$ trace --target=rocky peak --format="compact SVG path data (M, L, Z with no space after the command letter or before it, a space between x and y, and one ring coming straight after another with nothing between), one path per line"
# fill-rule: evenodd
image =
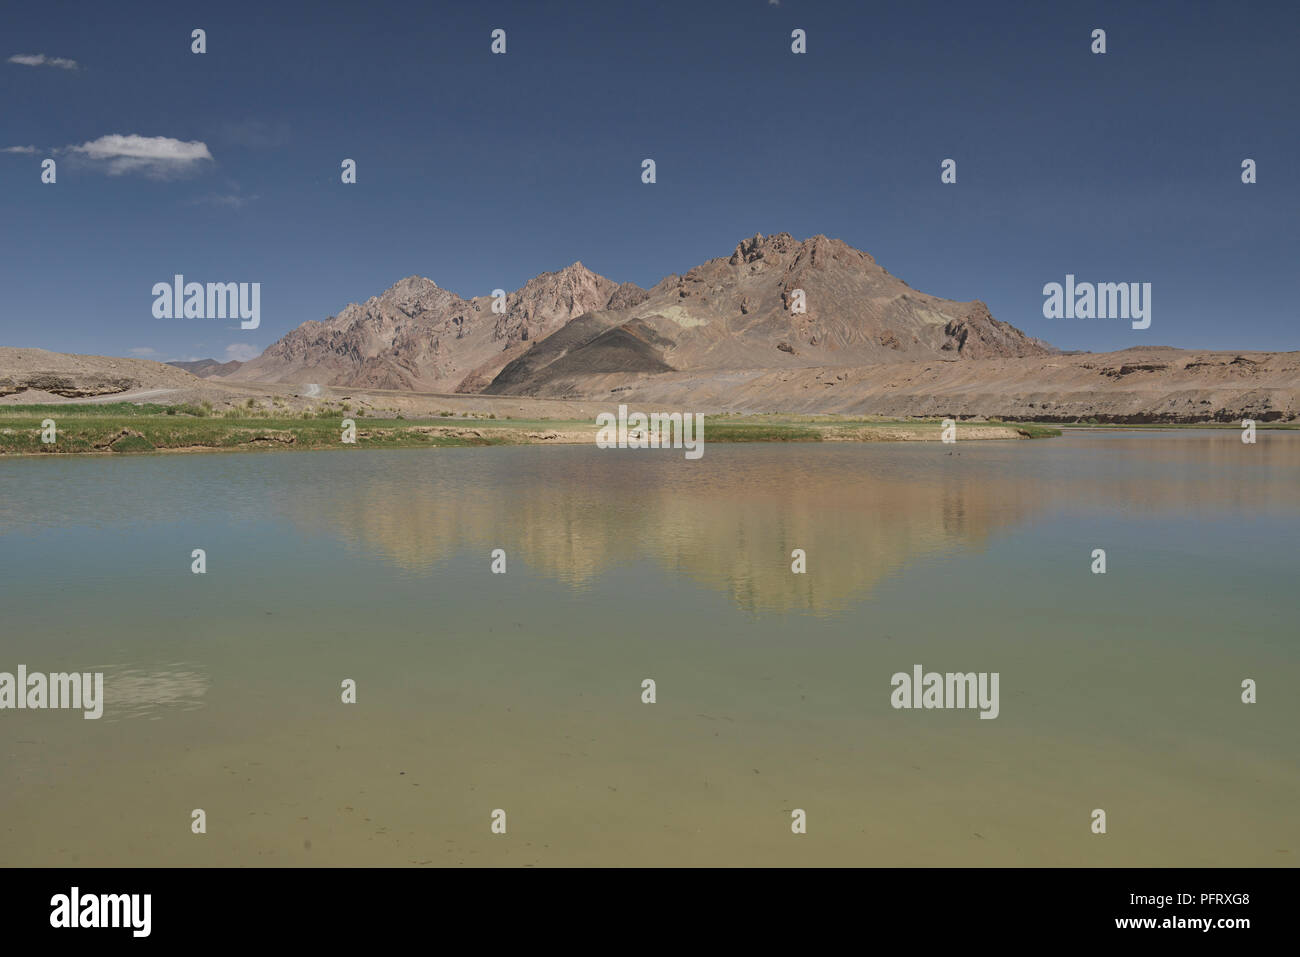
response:
M459 299L455 294L441 288L432 280L418 276L409 276L399 281L373 300L378 306L397 310L408 315L413 316L445 307L449 303Z
M740 265L762 259L782 256L792 251L801 244L788 233L781 232L764 237L762 233L756 233L753 237L743 240L738 244L729 261L731 265Z
M847 261L875 265L875 259L869 254L853 248L843 241L819 234L802 241L796 240L791 234L783 232L764 236L760 233L739 243L728 261L730 265L736 266L763 260L776 264L784 264L788 261L820 268L833 259L843 259Z
M440 288L433 280L423 277L412 275L397 281L377 298L393 302L410 301L424 296Z
M616 310L633 307L646 301L650 295L649 291L632 282L624 282L618 286L604 307L609 310Z
M563 313L565 320L595 309L603 308L618 287L617 283L596 274L578 261L562 270L540 274L527 282L511 299L510 311L520 307L527 316L543 313Z
M547 335L563 324L578 316L604 307L618 288L618 284L591 271L579 261L558 271L543 273L530 280L520 289L507 297L507 312L496 319L492 336L497 340L526 342Z

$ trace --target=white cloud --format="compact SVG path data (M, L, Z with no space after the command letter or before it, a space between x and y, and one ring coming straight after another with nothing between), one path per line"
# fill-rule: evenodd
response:
M232 360L243 362L249 361L256 358L261 354L261 350L256 347L249 344L241 343L235 343L227 346L225 350L225 357L227 361Z
M214 159L205 143L198 141L185 142L167 137L147 137L136 135L111 134L78 146L71 146L66 149L97 163L103 163L110 175L138 172L160 178L182 175L196 170L202 162Z
M200 197L190 201L190 205L200 205L223 206L238 209L259 198L258 194L250 195L245 195L237 193L229 194L214 194Z
M43 54L14 54L7 59L9 63L36 67L41 66L46 66L69 70L79 70L79 65L75 60L58 57L48 57Z
M0 152L6 153L25 154L33 154L37 152L37 147L33 146L14 146L0 149Z

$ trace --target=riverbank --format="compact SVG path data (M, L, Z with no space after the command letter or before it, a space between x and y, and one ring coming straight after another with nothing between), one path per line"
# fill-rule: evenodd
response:
M417 419L371 417L328 404L296 416L264 411L216 415L201 406L116 403L102 404L15 405L0 409L0 455L79 454L115 454L282 449L308 450L350 447L343 442L345 419L355 424L355 447L376 448L514 445L594 444L597 430L595 422L555 419L502 419L464 415ZM704 443L769 442L874 442L941 441L942 420L896 420L842 416L716 415L705 417ZM1030 424L979 421L956 423L957 441L1043 438L1061 434L1057 429ZM54 422L55 442L42 442L43 423Z

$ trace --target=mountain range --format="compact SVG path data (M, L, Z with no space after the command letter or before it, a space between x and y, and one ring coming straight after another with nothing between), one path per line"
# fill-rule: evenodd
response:
M575 263L561 271L541 274L502 299L487 296L465 299L424 277L412 276L399 281L381 295L348 307L322 322L308 320L229 375L247 382L307 382L363 388L437 392L481 392L508 362L577 317L598 309L618 308L645 295L633 283L621 286ZM504 312L493 311L495 301L502 301Z
M862 251L821 235L802 241L781 233L744 239L731 252L645 289L599 276L579 263L535 277L513 293L464 298L416 275L323 321L306 321L246 363L175 363L199 376L241 388L316 387L544 399L618 400L710 410L978 417L1049 421L1181 422L1300 419L1300 353L1224 352L1141 346L1112 353L1064 353L992 316L983 301L951 301L917 291Z
M420 276L403 279L383 293L321 322L307 321L238 369L192 370L252 382L307 382L361 388L496 394L547 391L557 382L594 374L640 375L714 369L787 369L831 365L861 365L932 358L1004 358L1051 355L1053 348L992 317L983 302L954 302L918 292L877 264L870 255L822 235L800 242L784 232L740 241L730 256L713 259L681 275L670 275L649 290L601 277L577 262L557 272L542 274L503 298L484 296L465 299Z

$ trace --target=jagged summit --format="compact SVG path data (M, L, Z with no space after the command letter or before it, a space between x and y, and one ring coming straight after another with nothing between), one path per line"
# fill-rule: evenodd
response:
M437 283L433 280L429 278L416 275L412 275L399 280L386 292L408 289L422 289L428 287L438 288Z
M441 288L433 280L420 276L412 275L399 280L378 296L371 299L385 299L391 301L411 300L428 294Z
M870 254L852 247L843 241L819 234L802 241L796 239L789 233L781 232L765 236L760 233L739 242L728 261L730 265L736 266L765 259L770 260L793 256L806 255L810 261L844 256L865 264L875 265L876 261Z

